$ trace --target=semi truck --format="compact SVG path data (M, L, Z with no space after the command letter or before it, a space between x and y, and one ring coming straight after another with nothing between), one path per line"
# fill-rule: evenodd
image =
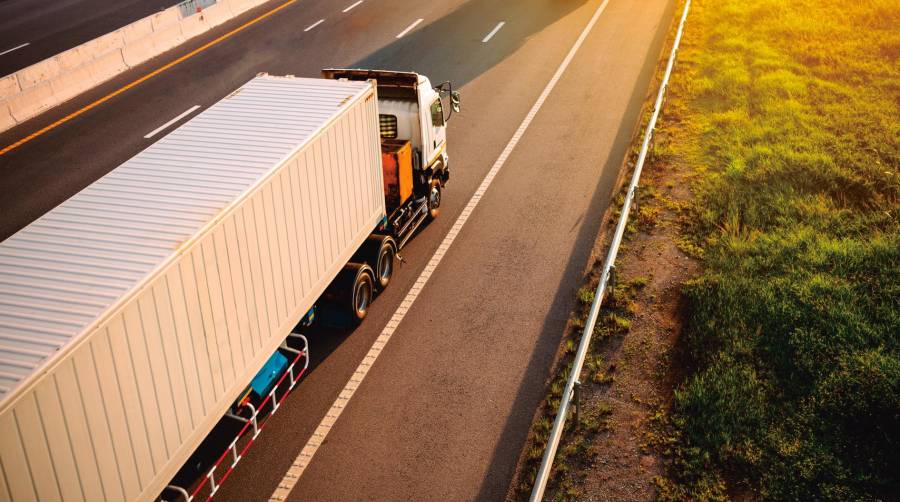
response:
M261 428L259 408L268 405L272 414L303 371L294 365L308 353L296 327L309 322L320 304L341 310L353 321L363 320L377 291L389 285L398 253L423 223L437 216L450 171L446 143L446 121L459 106L459 96L447 82L433 87L426 76L404 72L328 69L320 79L261 74L1 243L0 249L0 500L156 500L215 425L228 416L245 423L241 430L255 436ZM196 487L170 487L186 499L212 496L243 454L235 440ZM281 358L294 359L287 370Z

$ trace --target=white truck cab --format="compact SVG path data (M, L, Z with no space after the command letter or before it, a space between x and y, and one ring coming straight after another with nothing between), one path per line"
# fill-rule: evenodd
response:
M453 91L449 81L434 87L426 76L410 72L357 69L327 69L322 72L326 79L375 80L377 84L380 128L382 139L410 140L414 153L414 169L423 175L436 177L443 185L449 177L449 168L446 144L446 123L454 111L459 111L459 94ZM449 96L450 111L445 113L444 96Z

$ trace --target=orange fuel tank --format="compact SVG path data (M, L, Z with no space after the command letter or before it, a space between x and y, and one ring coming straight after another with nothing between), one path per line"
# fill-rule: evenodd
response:
M412 153L410 141L404 140L383 139L381 144L382 156L382 163L385 199L389 210L400 206L409 198L413 190L412 163Z

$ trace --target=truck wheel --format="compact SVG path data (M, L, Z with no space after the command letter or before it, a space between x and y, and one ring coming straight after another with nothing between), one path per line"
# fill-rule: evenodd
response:
M366 316L374 295L375 273L368 264L350 262L344 267L326 291L341 311L348 313L351 320L355 323L362 321Z
M429 218L433 220L437 218L440 212L441 196L441 192L442 190L440 180L436 179L432 179L429 185L428 200L427 199L429 214Z
M350 308L351 318L358 323L366 317L374 295L374 274L371 268L367 265L360 265L355 277L351 291L350 300Z
M380 234L371 234L361 246L351 259L351 262L366 263L373 268L376 286L380 291L387 287L391 280L394 269L394 261L397 251L397 246L395 241L391 236Z
M390 283L394 269L394 261L396 252L394 247L388 239L382 241L377 254L375 270L377 283L380 289L384 290Z

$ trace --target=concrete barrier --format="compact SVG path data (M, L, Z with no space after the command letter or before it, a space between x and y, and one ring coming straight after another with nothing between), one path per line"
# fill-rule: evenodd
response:
M0 101L0 130L6 130L11 128L16 125L16 121L11 115L8 103L4 101Z
M232 12L226 3L221 2L204 9L197 14L182 19L181 23L182 35L185 40L189 39L223 23L234 17Z
M29 88L52 79L59 75L60 71L58 60L54 57L42 61L17 72L15 74L19 82L19 85L23 92Z
M19 85L18 80L15 74L12 74L7 76L0 79L0 102L7 96L11 96L17 94L21 91L21 87Z
M104 82L123 72L176 47L182 43L228 21L241 14L270 0L217 0L219 2L183 18L178 7L171 7L49 58L0 79L0 132L7 130Z
M94 56L79 46L72 50L66 51L55 56L52 59L56 61L58 69L58 75L75 69L81 66L92 59Z
M253 5L250 5L250 0L219 0L218 3L220 4L227 5L229 9L233 12L243 12L253 7Z
M62 102L67 100L79 94L88 88L92 87L94 81L89 68L87 65L83 65L74 70L62 73L55 78L49 81L52 92L55 100Z
M202 16L198 15L194 15L182 20L181 25L182 36L187 40L204 32L209 30L210 26Z
M124 41L123 49L126 45L130 45L140 41L153 33L153 26L150 18L145 18L121 28Z
M242 0L243 8L244 10L248 10L252 8L254 8L266 2L268 0Z
M10 113L15 120L20 123L62 102L55 99L50 82L43 82L26 89L25 89L8 101Z
M201 11L199 17L201 17L208 23L210 27L215 27L233 18L235 14L227 3L223 2L220 2L206 8ZM194 18L198 16L190 16ZM186 20L191 18L186 18Z
M121 50L116 50L107 53L102 56L95 59L86 65L90 69L92 86L101 84L129 68L124 61Z
M138 65L157 55L155 44L151 34L125 46L121 51L125 64L131 67Z
M109 52L122 49L125 45L125 38L123 29L119 29L85 43L80 46L95 56L99 55L101 56Z
M171 26L179 24L182 18L178 7L171 7L150 16L149 17L153 26L154 32L158 32Z
M153 40L157 55L168 51L184 42L185 38L183 37L181 23L177 23L172 25L168 25L154 31L154 33L151 37Z

